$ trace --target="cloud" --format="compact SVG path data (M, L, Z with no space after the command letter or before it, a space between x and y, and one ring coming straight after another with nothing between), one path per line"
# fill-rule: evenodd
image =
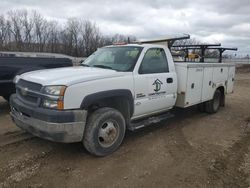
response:
M155 38L165 36L171 34L177 34L188 33L200 40L204 42L220 42L226 46L234 47L240 47L240 51L250 52L250 4L249 0L234 1L230 0L206 0L185 0L131 0L124 1L112 0L94 0L90 1L82 0L83 1L75 0L45 0L41 1L27 0L13 0L1 0L0 9L0 13L5 13L11 9L20 9L37 10L44 16L49 19L55 19L62 23L66 22L69 17L76 17L93 21L100 27L101 32L108 35L117 33L134 35L138 38Z

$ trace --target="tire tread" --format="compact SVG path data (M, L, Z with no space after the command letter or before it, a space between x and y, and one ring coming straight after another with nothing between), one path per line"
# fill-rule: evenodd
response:
M87 150L92 154L98 156L105 156L113 152L118 148L122 141L124 137L125 131L125 121L121 113L117 110L112 108L106 107L102 108L100 108L95 111L91 114L87 120L87 124L86 125L83 139L83 143L86 149ZM98 125L98 123L103 117L104 116L108 114L108 115L112 115L120 117L122 120L122 124L124 131L122 131L121 136L122 137L121 141L115 149L110 151L111 152L104 152L104 153L98 150L96 147L95 139L93 138L94 132Z

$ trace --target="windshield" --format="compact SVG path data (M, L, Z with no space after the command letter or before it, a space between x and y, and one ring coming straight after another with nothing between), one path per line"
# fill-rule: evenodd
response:
M140 54L142 50L142 47L125 46L122 46L118 47L105 47L98 50L85 60L82 64L82 66L95 67L110 69L112 69L118 71L126 72L129 71L133 71L135 65Z

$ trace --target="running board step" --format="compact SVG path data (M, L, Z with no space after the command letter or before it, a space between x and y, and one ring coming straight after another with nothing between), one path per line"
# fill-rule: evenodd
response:
M150 117L142 120L138 120L135 122L131 122L130 125L129 130L134 131L144 127L148 126L152 124L157 123L164 120L169 119L174 117L174 114L170 113L164 113L166 114L162 114L157 116Z

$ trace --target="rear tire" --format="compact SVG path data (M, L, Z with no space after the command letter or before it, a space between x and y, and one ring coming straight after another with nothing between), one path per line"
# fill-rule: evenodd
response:
M207 113L216 113L219 109L221 105L221 97L222 99L221 95L222 95L220 91L221 90L216 90L214 94L214 95L213 99L205 103L205 109Z
M205 103L204 102L199 104L198 103L197 107L200 112L205 112L206 111L205 107Z
M102 108L98 109L91 114L87 121L84 134L83 143L86 149L92 154L98 156L105 156L110 154L117 150L121 143L122 143L125 133L126 126L125 125L125 121L123 115L117 110L112 108L104 107L106 108Z

